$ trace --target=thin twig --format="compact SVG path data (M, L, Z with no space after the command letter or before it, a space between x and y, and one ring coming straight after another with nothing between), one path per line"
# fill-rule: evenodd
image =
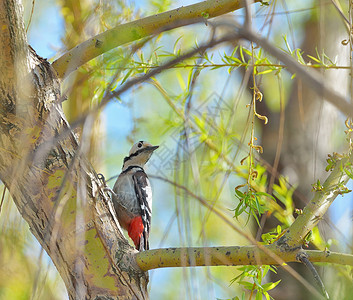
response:
M346 28L349 34L349 28L351 28L350 22L344 14L341 7L339 3L336 2L336 0L331 0L332 3L335 8L344 21L346 26Z
M26 29L26 33L28 33L28 30L30 26L32 19L34 11L35 1L36 0L32 0L32 6L30 16L30 20L29 18L28 24Z
M4 185L3 193L2 196L0 206L0 214L2 209L2 208L5 196L6 190L6 186Z

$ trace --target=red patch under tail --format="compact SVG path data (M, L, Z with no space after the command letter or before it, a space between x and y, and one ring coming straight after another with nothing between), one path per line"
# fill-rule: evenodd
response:
M134 243L137 250L140 250L140 243L141 237L143 233L144 228L143 224L142 219L139 215L138 217L136 217L130 222L128 232L129 237L133 240Z

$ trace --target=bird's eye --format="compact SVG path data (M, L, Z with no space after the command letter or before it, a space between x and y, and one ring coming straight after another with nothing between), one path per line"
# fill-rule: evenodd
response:
M138 148L141 148L143 144L143 142L141 140L138 144Z

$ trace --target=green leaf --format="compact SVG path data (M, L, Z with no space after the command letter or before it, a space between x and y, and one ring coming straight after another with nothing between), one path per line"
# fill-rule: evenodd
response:
M237 52L237 51L239 47L240 46L236 46L232 52L231 56L234 57L236 52Z
M267 193L263 192L258 192L255 194L270 198L274 201L276 201L276 199L271 195Z
M236 189L235 191L236 195L239 199L243 199L244 197L244 193L243 193L240 191Z
M254 212L253 211L253 216L255 219L259 227L261 227L257 214Z
M176 55L177 51L177 45L179 41L184 37L182 36L181 36L175 41L173 49L173 53L175 53Z
M250 290L252 290L254 284L246 281L239 281L238 284L239 284Z
M268 69L257 73L257 75L269 74L269 73L273 72L273 69Z
M187 88L189 91L191 84L191 83L193 76L193 69L190 69L188 76L187 83Z
M243 48L243 51L251 57L252 56L252 52L249 50L245 48Z
M283 38L286 46L289 53L292 54L292 51L290 46L287 40L286 34Z
M240 62L242 61L235 57L230 56L232 57L228 57L229 59L230 60L238 64L242 65L244 63Z
M240 49L239 53L240 51L240 56L243 63L245 63L245 60L243 54L243 47L238 48Z
M319 63L321 63L320 60L319 60L316 58L310 55L307 55L307 57L308 57L315 61Z
M133 71L133 69L130 69L127 73L122 80L120 84L122 85L125 81L129 78Z
M271 266L267 265L262 267L263 271L262 278L264 278L267 274L270 269L270 267Z
M254 196L255 199L256 209L259 213L261 210L261 206L258 200L258 197L255 193L255 198Z
M273 282L267 283L262 285L262 288L266 291L272 290L274 288L282 281L280 280L276 281L278 282Z
M262 293L258 290L256 294L255 300L262 300Z
M352 179L353 179L353 174L348 168L344 168L344 171L349 178Z

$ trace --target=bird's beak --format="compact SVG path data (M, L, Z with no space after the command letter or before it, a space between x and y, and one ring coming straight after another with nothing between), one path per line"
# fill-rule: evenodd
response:
M158 146L150 146L147 148L149 152L150 150L152 152L158 148L160 147Z

